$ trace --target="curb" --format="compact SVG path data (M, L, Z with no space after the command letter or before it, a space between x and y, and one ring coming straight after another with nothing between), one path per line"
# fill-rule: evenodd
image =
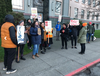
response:
M100 59L99 59L95 61L93 61L93 62L86 65L70 73L64 76L72 76L82 71L83 70L88 68L99 62L100 62Z

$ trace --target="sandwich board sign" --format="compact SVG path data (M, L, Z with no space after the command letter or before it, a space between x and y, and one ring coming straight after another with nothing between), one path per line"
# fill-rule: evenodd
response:
M70 25L77 25L78 27L79 23L79 20L70 20Z
M24 36L25 26L17 26L17 38L18 44L23 43L24 43Z

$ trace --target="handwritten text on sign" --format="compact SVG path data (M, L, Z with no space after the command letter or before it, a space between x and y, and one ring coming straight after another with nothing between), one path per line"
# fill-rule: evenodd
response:
M52 27L52 21L45 21L45 27L46 31L50 31Z
M79 20L70 20L70 25L79 25Z

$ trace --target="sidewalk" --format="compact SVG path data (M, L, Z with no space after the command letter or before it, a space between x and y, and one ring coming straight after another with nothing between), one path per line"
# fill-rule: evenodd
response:
M3 63L0 63L0 74L1 72L0 76L62 76L66 75L75 70L82 67L83 66L92 62L100 58L100 39L96 39L95 41L90 43L91 44L86 44L86 51L84 55L81 55L77 53L80 52L81 49L80 44L77 44L77 49L73 48L72 50L71 46L71 42L69 40L68 45L68 50L61 50L61 41L56 41L55 37L53 41L54 43L51 48L53 49L47 50L46 54L40 54L39 52L40 57L35 59L36 60L32 59L31 55L32 55L31 53L25 56L26 60L24 61L21 60L20 63L15 63L15 60L13 63L13 68L18 69L18 71L16 73L8 75L5 74L5 71L2 70L3 66Z

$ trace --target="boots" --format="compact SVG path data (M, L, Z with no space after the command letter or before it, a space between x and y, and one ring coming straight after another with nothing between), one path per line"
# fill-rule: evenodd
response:
M20 60L19 62L17 57L15 61L17 62L15 63L20 63Z
M35 55L33 55L32 58L35 59Z
M35 56L39 57L39 54L38 56L37 52Z

